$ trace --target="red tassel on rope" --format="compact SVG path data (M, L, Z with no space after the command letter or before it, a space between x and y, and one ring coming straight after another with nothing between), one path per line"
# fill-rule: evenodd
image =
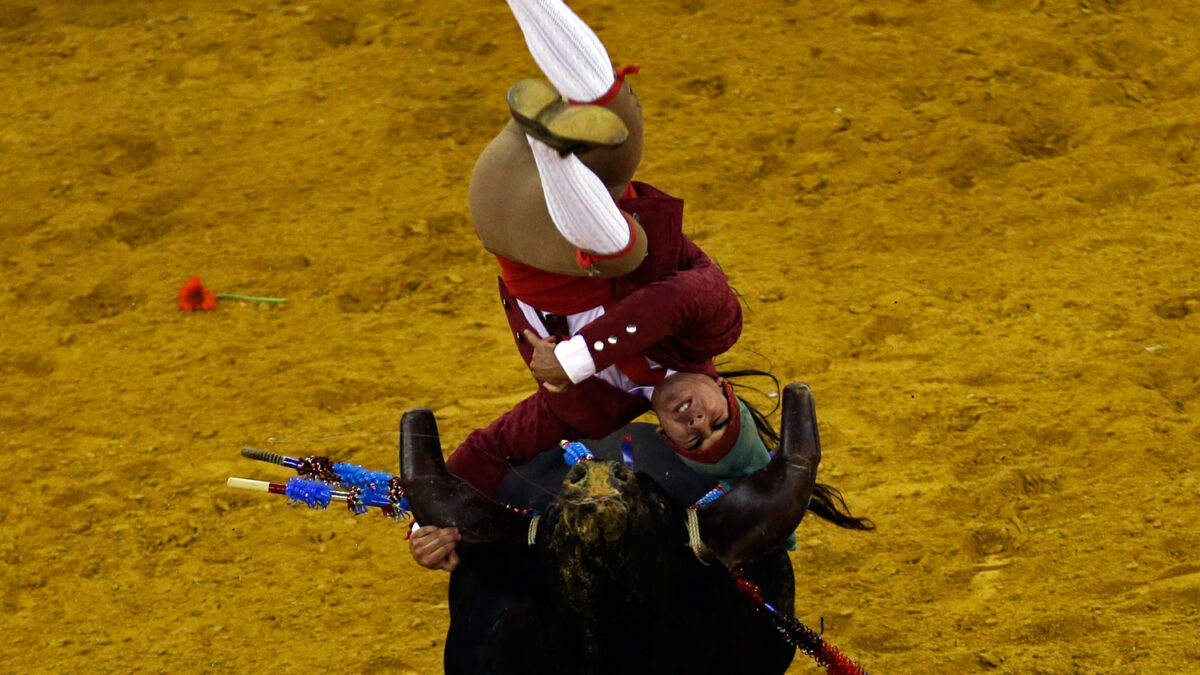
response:
M761 592L756 584L742 575L739 570L729 570L739 590L747 600L757 608L769 613L776 627L792 645L812 657L830 675L866 675L866 671L815 632L793 617L781 613L763 599Z
M837 648L822 640L822 647L817 653L813 655L815 660L824 667L829 675L866 675L864 671L851 659L840 652Z

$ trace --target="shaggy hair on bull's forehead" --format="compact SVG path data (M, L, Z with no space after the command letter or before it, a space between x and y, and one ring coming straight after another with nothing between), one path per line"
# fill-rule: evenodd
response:
M580 614L579 630L589 634L582 643L591 645L597 627L585 618L594 616L597 604L617 602L633 593L642 597L654 593L660 582L649 582L644 576L659 573L665 568L660 558L667 531L675 525L682 533L682 522L667 516L668 503L660 487L650 478L633 472L618 461L594 460L577 464L564 480L560 497L547 513L555 524L548 540L548 548L554 559L559 597ZM684 550L681 540L677 547Z
M636 519L645 510L639 501L642 493L636 476L622 464L607 460L596 461L579 462L566 476L558 502L560 535L571 537L577 544L596 545L614 542L624 535L630 521Z

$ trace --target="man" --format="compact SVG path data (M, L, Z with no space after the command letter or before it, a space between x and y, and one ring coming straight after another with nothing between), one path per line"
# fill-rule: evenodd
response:
M650 409L654 385L667 382L662 430L681 453L698 453L699 461L715 463L728 454L738 434L725 431L742 416L727 385L718 379L711 359L733 345L741 331L741 306L720 269L682 233L682 201L643 183L630 181L642 155L642 108L624 78L627 71L613 71L600 39L559 0L508 0L535 59L554 87L525 80L508 92L513 119L480 155L471 179L470 204L480 241L501 262L500 296L518 349L543 387L484 429L474 431L446 461L449 469L487 494L494 494L507 471L563 440L604 437ZM425 527L414 532L409 544L415 558L426 567L454 569L456 531ZM558 94L586 103L570 107Z

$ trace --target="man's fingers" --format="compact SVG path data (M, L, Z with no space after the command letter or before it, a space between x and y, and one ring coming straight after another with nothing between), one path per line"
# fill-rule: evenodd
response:
M458 565L460 561L459 555L456 552L452 551L442 562L440 566L444 571L450 572L454 570Z
M524 338L536 347L540 345L553 345L557 342L554 337L542 338L529 329L524 329L523 332Z
M444 562L447 557L455 554L455 542L444 542L433 548L426 550L421 557L427 566L432 566L439 567L444 566Z
M562 393L569 387L570 382L555 355L555 345L557 341L555 338L544 339L539 337L529 329L524 329L523 334L534 350L530 360L528 366L536 381L540 382L550 393Z
M435 535L440 529L434 526L424 526L414 529L410 534L410 546L414 546L419 542Z
M428 550L453 549L455 543L462 538L456 528L439 528L432 536L425 539L421 542L423 550Z
M413 531L409 541L415 546L427 546L436 545L443 541L457 541L461 538L457 528L442 528L426 525Z
M422 566L433 569L445 569L451 556L457 559L457 555L454 551L456 543L462 538L456 528L441 528L426 526L414 531L410 539L410 552L415 560ZM456 559L453 565L457 565Z

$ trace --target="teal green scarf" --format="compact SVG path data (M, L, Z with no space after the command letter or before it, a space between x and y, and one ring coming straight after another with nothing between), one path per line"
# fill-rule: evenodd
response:
M717 479L723 489L727 492L743 478L766 466L771 458L745 402L738 398L742 423L738 439L727 455L716 463L700 463L676 453L688 467L700 474ZM796 537L793 532L786 541L788 550L796 550Z

